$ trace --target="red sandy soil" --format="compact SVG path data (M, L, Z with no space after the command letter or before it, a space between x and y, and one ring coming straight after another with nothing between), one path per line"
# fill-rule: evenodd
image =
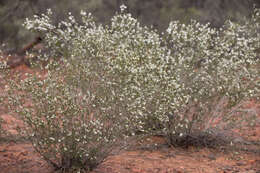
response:
M149 136L134 141L131 147L110 155L96 169L91 172L96 173L260 173L260 144L247 146L249 148L253 148L254 150L244 151L240 150L236 151L225 151L203 148L190 147L187 149L168 147L164 138L157 136ZM53 168L46 163L34 150L31 144L22 140L16 140L12 138L8 139L0 140L0 173L54 173ZM257 111L259 118L258 124L254 129L246 128L241 130L237 130L242 136L255 141L260 142L260 103L253 102L249 102L246 106ZM0 116L4 121L3 128L9 133L14 136L18 136L17 127L23 127L23 123L17 116L11 115L0 109ZM34 71L23 66L14 69L23 73L34 73Z

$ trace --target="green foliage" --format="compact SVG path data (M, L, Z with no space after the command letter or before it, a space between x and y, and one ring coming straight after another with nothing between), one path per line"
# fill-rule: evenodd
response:
M223 99L227 102L227 108L221 116L226 116L230 108L244 99L256 96L260 89L259 78L259 69L252 66L260 64L256 52L260 47L259 26L260 14L256 9L251 20L242 25L228 22L219 31L194 21L187 25L182 24L177 21L171 22L166 32L160 34L151 28L141 26L139 22L129 14L125 12L126 7L121 5L121 11L112 18L110 25L97 25L91 15L81 11L82 21L78 23L70 13L67 20L54 25L51 19L52 13L49 9L46 15L37 16L32 20L27 19L25 25L28 29L43 35L48 47L52 49L51 54L45 56L53 57L47 67L48 75L44 80L36 76L27 78L20 83L12 83L12 90L20 93L15 96L9 95L9 103L15 106L28 125L27 133L38 152L47 160L58 168L82 167L86 164L90 168L99 163L98 159L109 147L119 135L119 131L124 135L132 135L138 132L150 133L159 132L165 135L171 145L183 145L182 139L197 131L207 131L211 126L208 121L212 118L216 105ZM227 118L227 126L234 123ZM27 103L32 100L32 104Z

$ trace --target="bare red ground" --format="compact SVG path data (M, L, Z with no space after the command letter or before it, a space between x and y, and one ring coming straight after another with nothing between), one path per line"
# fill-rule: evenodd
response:
M251 146L258 152L242 151L237 151L223 152L216 150L204 148L200 149L193 147L187 149L175 148L168 148L163 137L152 136L135 141L132 147L121 151L117 154L111 155L92 172L95 173L260 173L260 145L255 145ZM53 168L46 163L34 150L31 144L30 144L25 141L5 140L0 140L0 173L54 173ZM9 115L6 112L0 111L0 116L4 121L3 128L9 133L13 135L18 135L17 128L19 127L23 127L23 123L18 116ZM260 141L260 120L258 122L257 127L253 129L248 128L240 130L237 130L241 135L255 141ZM258 113L260 119L259 103L253 101L248 103L247 107L255 109ZM24 66L15 69L19 71L29 73L34 72Z

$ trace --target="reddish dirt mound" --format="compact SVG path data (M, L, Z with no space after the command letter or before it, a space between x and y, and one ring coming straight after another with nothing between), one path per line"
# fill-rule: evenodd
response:
M216 151L212 151L205 149L199 150L197 151L192 149L186 150L177 149L169 148L161 148L154 151L135 151L123 152L118 155L109 157L102 165L93 172L99 173L103 172L124 173L184 173L188 172L193 173L200 173L233 172L259 172L260 159L256 159L256 157L245 154L239 154L240 160L234 160L233 156L232 154L216 153Z
M41 158L38 154L34 152L33 148L30 144L24 143L18 143L10 142L8 143L0 143L0 172L3 173L50 173L52 172L52 168L43 160Z
M147 137L134 141L130 148L125 149L116 154L110 156L92 172L95 173L260 173L260 144L252 144L245 146L244 150L233 151L225 151L203 148L188 147L188 149L174 148L169 148L166 144L166 142L163 137L154 136L150 137ZM34 150L31 144L24 140L15 140L18 134L17 127L22 127L23 123L18 116L10 115L1 110L0 116L4 121L3 128L13 136L8 136L0 141L0 173L54 173L53 168L48 165ZM258 112L259 118L255 129L247 128L238 131L241 135L259 143L260 135L260 104L252 101L245 106ZM23 74L26 73L36 73L24 66L21 66L15 69Z

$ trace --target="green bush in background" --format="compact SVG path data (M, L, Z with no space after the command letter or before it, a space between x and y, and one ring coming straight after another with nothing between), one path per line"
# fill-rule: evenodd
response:
M23 28L22 25L24 18L44 13L48 7L56 12L53 16L53 20L56 24L61 20L65 19L65 14L72 13L77 19L81 17L78 14L81 9L93 13L97 21L103 24L109 24L110 19L119 8L120 5L124 4L128 6L128 10L142 25L149 26L151 25L160 31L164 31L168 27L168 23L174 20L178 20L182 23L189 23L191 19L197 20L204 24L209 22L212 27L221 27L226 19L231 19L233 22L246 20L251 14L254 3L259 8L259 1L255 0L246 1L244 0L166 0L162 1L154 0L133 0L129 1L125 0L85 0L87 1L76 0L72 1L68 0L62 0L58 1L48 0L43 1L39 0L2 0L0 3L0 43L8 44L7 48L19 49L28 42L33 39L34 35Z

